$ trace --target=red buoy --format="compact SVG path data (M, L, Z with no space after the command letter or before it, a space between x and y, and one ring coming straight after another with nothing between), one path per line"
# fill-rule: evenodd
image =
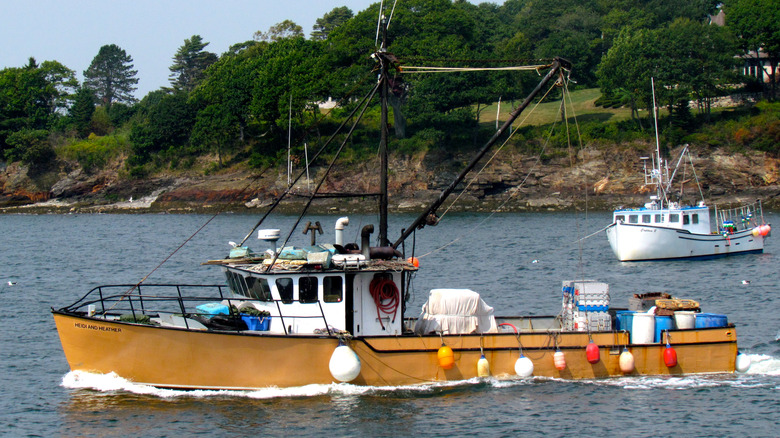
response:
M673 348L667 343L663 356L664 356L664 362L667 367L671 368L676 366L678 362L677 361L677 354L674 348Z
M598 345L591 341L586 347L586 357L589 363L594 364L598 363L600 359L600 353Z

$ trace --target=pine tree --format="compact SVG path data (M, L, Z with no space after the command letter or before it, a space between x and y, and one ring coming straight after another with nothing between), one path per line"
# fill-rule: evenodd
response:
M189 39L185 39L184 45L180 47L173 59L175 63L170 67L171 73L169 79L174 89L189 92L193 90L203 78L206 68L212 64L218 59L216 54L203 50L209 43L203 41L201 35L194 35Z
M73 125L81 138L85 137L89 135L90 131L90 126L95 109L95 96L91 89L81 87L76 93L73 104L69 110L69 114L71 118Z
M132 93L137 89L133 86L139 82L136 77L137 71L133 69L132 59L125 51L114 44L102 46L89 67L84 73L84 86L92 90L109 113L111 104L115 102L135 103L137 101Z

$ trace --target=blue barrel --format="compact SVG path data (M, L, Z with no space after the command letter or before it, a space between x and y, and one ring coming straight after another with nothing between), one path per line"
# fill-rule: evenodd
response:
M724 327L728 326L728 320L726 315L707 313L700 313L696 314L695 323L695 328L713 328Z
M633 316L636 312L634 311L616 311L617 325L617 330L623 330L630 331L632 326Z
M666 339L662 335L662 331L666 330L670 330L674 329L674 320L672 316L655 315L655 324L654 343L662 342Z

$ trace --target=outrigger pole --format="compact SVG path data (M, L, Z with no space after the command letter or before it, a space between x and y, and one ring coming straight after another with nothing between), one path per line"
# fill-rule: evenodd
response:
M491 148L501 135L507 130L520 114L532 101L543 88L559 73L561 69L571 69L571 63L567 60L562 58L556 57L551 64L551 69L540 82L536 87L526 98L520 106L510 113L508 120L501 126L468 165L446 189L442 191L438 198L413 222L411 226L403 231L400 238L391 247L396 248L417 229L429 225L435 225L437 220L436 211L443 203L455 188L478 163L481 159Z

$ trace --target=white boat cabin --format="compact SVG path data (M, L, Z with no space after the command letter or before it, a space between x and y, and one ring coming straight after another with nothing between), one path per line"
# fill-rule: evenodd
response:
M271 313L269 333L280 334L324 334L347 331L356 336L387 335L400 335L403 329L402 288L402 272L364 270L358 272L342 269L335 269L319 272L273 271L269 273L260 273L231 266L224 268L232 296L222 304L231 304L241 309L248 305ZM394 298L382 298L378 288L386 288Z
M670 208L654 208L650 202L647 207L636 209L627 209L615 210L613 214L613 223L618 223L649 227L669 228L685 230L698 234L710 234L711 228L709 208L702 204L695 207L681 207L673 206Z

